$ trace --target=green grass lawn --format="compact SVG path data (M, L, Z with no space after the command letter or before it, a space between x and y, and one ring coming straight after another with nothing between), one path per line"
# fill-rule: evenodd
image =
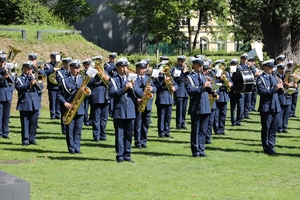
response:
M300 174L299 170L300 150L299 125L300 119L291 118L289 122L289 134L278 134L276 149L279 156L268 156L262 153L262 149L260 141L260 121L259 113L255 112L251 113L252 120L245 120L241 127L231 126L227 117L226 137L213 135L213 144L206 145L207 158L192 158L189 141L190 121L188 116L188 131L179 131L175 129L175 108L174 106L171 133L175 138L158 138L156 125L157 121L155 109L154 111L149 133L148 149L132 149L132 158L136 163L119 163L115 162L114 137L114 131L111 117L107 126L107 141L96 143L92 141L92 134L91 127L83 127L81 145L82 155L72 155L68 153L66 145L65 136L60 133L59 120L49 120L49 112L45 107L38 122L43 129L38 129L37 138L38 146L22 147L20 131L19 113L13 109L11 115L10 132L10 140L0 139L0 170L29 181L31 185L31 199L52 199L56 200L81 199L182 199L300 199Z

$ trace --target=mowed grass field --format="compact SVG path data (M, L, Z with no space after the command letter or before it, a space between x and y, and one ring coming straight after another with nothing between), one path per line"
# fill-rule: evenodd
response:
M115 162L114 135L114 130L111 117L107 125L107 140L96 144L93 140L91 127L83 126L81 145L82 154L70 155L67 150L65 136L61 134L59 120L50 120L48 108L44 107L41 112L39 124L42 128L37 130L37 146L22 147L21 141L19 113L12 107L10 128L11 132L9 141L0 137L0 170L29 181L31 185L31 200L44 199L62 200L75 199L93 200L99 199L227 199L300 199L300 174L299 170L300 156L300 118L290 118L288 134L278 134L276 148L278 156L270 156L263 154L260 139L260 117L258 112L252 112L250 116L252 119L243 121L242 126L231 126L228 114L226 125L226 136L213 135L212 144L206 146L207 158L195 158L191 156L190 145L190 123L189 116L187 116L188 130L181 131L175 130L175 107L173 107L172 127L171 133L174 138L158 138L157 127L156 107L154 106L149 134L148 149L140 149L132 148L132 158L136 163L119 163ZM300 116L299 105L296 113Z

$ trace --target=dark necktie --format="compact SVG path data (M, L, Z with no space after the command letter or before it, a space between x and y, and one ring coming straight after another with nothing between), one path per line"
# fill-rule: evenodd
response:
M141 84L143 88L144 86L144 81L142 76L140 77L141 79Z
M74 81L77 87L77 78L78 77L74 76Z

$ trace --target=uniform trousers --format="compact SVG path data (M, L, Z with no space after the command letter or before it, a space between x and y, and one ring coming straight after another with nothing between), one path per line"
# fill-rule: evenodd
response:
M38 115L38 110L33 110L35 111L19 111L20 113L20 118L22 133L22 144L34 143L36 138L36 134Z
M49 104L50 110L50 117L53 119L57 117L60 117L61 114L60 109L60 103L58 101L57 97L58 89L48 89Z
M209 114L209 119L207 127L206 135L205 140L206 142L210 142L212 137L212 132L213 128L216 133L216 123L214 123L215 119L215 114L216 116L217 109L212 109L211 112L210 116Z
M243 95L242 95L236 94L238 95L234 95L230 96L230 105L231 121L232 125L238 124L242 122L244 111L244 99ZM236 111L237 113L235 117L235 115Z
M281 111L279 115L278 129L276 130L281 131L286 131L288 126L288 122L291 106L289 105L281 105Z
M176 127L180 127L180 128L185 126L186 113L188 101L188 97L175 97L174 100L176 104Z
M73 119L69 125L66 125L66 140L69 152L72 153L80 152L80 143L82 130L82 126L84 117L84 115L75 115L74 119Z
M256 102L257 96L258 90L257 92L256 86L253 87L256 87L252 90L251 103L251 110L255 110L256 106Z
M105 133L107 121L108 119L109 103L104 103L102 104L91 104L91 113L90 113L93 130L93 137L95 141L100 140L106 140L106 131Z
M117 154L116 159L117 161L130 160L131 158L131 148L132 138L134 127L134 119L118 119L114 118L113 120L114 124L115 134L115 149Z
M216 129L215 133L218 134L224 133L225 131L225 125L227 110L227 102L216 102L217 110L216 109L215 119L215 123Z
M252 93L246 93L248 94L244 94L244 111L243 118L246 117L250 116L249 115L249 113L252 109L251 101L252 97Z
M292 99L292 101L290 115L291 117L291 115L294 116L296 115L295 110L296 112L296 108L298 96L298 91L297 91L291 95Z
M172 111L172 104L166 104L168 105L162 104L157 104L157 111L158 123L157 121L158 129L158 135L161 137L167 136L167 138L170 134L170 127Z
M134 136L135 146L138 147L142 145L146 145L147 141L147 136L150 124L151 112L151 110L146 110L142 113L136 112L136 116L134 128Z
M191 117L191 137L190 135L191 151L193 156L199 156L204 154L205 146L205 139L207 131L207 128L209 120L209 114L192 114Z
M261 140L263 149L265 153L271 153L274 149L276 141L276 133L278 125L279 118L280 112L273 113L267 112L262 112L260 113L261 117L261 127L262 125L261 134Z
M11 101L0 101L0 123L1 121L0 130L0 136L7 137L9 133L9 125L8 127L10 115Z

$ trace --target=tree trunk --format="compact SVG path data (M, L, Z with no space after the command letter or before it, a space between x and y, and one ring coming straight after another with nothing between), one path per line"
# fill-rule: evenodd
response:
M196 31L193 43L192 49L195 50L196 48L197 42L197 38L198 38L201 26L202 19L203 17L203 13L204 9L202 7L199 11L198 24L197 22L198 28ZM200 6L202 2L202 5L204 0L201 1L199 0L199 4ZM201 40L200 41L201 43Z
M189 55L191 55L191 51L192 37L191 39L192 35L191 26L190 22L190 18L187 18L188 22L188 39L189 37L188 47Z

